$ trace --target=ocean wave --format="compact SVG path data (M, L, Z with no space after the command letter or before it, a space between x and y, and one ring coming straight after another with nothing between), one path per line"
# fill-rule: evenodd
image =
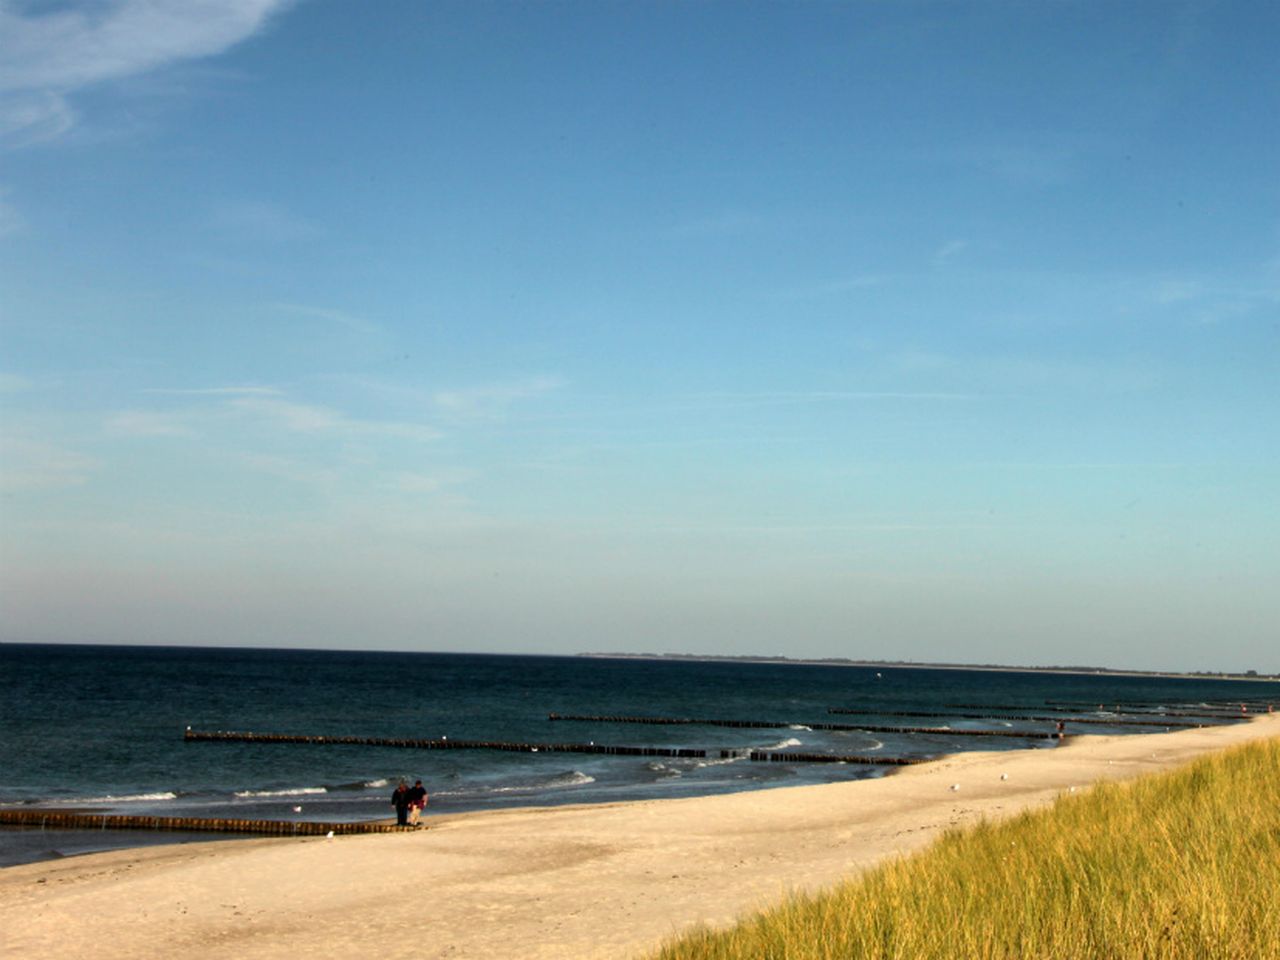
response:
M782 750L789 747L793 747L802 745L802 741L795 738L787 738L776 743L758 748L764 751L773 751Z
M875 746L870 746L866 748L868 751L872 751L881 749L885 746L883 742L874 738L870 738Z
M807 731L811 732L812 728L809 726L801 724L788 724L788 729L799 731Z
M471 789L449 790L437 790L432 793L437 796L468 796L530 793L546 790L561 789L586 785L596 782L595 778L580 771L572 770L538 782L497 786L487 786Z
M748 758L749 753L745 750L740 753L729 757L700 761L696 762L695 767L702 768L713 766L726 765L738 762Z
M250 790L233 792L236 798L254 798L283 797L326 794L329 790L324 787L303 787L278 790L262 790L256 791Z
M177 793L164 791L151 793L126 795L106 795L98 797L50 800L46 802L52 804L112 804L138 802L151 802L177 800Z
M368 781L362 780L326 785L326 789L330 792L358 792L370 789L381 789L389 786L391 781L387 779L377 779Z
M682 776L684 772L660 761L649 761L644 765L646 769L662 777L669 778L674 778Z

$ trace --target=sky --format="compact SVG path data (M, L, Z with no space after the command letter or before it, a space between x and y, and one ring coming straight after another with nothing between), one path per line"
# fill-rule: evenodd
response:
M226 645L532 653L619 651L1280 672L1280 31L1280 6L1266 0L997 2L338 2L334 0L0 0L0 641Z

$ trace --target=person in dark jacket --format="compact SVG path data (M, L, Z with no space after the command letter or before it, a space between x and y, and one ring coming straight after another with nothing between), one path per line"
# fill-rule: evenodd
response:
M405 780L400 780L391 798L391 803L395 807L397 818L397 825L402 826L407 825L408 812L410 805L410 792Z
M415 826L419 826L419 820L428 801L427 792L419 778L408 792L410 808L408 815L408 823Z

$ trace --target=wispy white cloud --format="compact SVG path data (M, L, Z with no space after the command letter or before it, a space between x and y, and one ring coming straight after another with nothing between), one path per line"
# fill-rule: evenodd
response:
M271 309L306 318L318 320L343 327L358 333L367 334L383 333L381 326L373 322L344 311L286 302L275 302L268 305Z
M865 401L959 401L971 399L979 395L971 393L942 391L852 391L811 390L801 391L723 392L687 395L683 400L685 405L711 407L757 407L836 403L851 403Z
M278 203L260 200L239 200L216 205L211 214L211 223L215 228L238 236L247 235L258 241L265 241L273 243L290 243L312 239L323 234L323 228L314 222L293 213Z
M384 437L421 441L437 440L442 434L434 427L410 420L357 418L327 406L292 400L282 388L262 385L230 385L198 388L147 388L142 393L158 397L171 396L187 399L188 403L180 409L127 409L114 412L105 419L104 425L108 432L141 437L179 437L203 435L225 428L229 418L243 427L251 424L295 434L329 435L346 439Z
M1085 394L1119 394L1145 391L1156 386L1161 378L1159 366L1142 357L1103 357L1088 359L1065 359L1012 355L952 355L941 353L907 352L890 359L890 366L905 374L957 385L974 385L984 397L1061 390Z
M276 387L245 385L202 388L148 388L141 391L148 394L196 396L278 396L284 392Z
M425 424L390 420L367 420L355 419L323 406L304 404L267 396L241 396L228 400L227 407L244 415L279 426L291 432L310 434L339 433L351 436L381 436L420 441L437 440L441 435L440 431Z
M757 233L765 229L769 224L769 219L757 213L745 211L726 211L719 213L695 217L681 221L673 226L671 231L675 236L692 237L726 237Z
M0 186L0 238L20 232L25 226L25 220L15 207L8 200L8 189ZM1 138L4 131L0 131Z
M513 402L537 397L563 387L565 382L558 377L541 376L528 379L483 385L459 389L438 391L434 396L434 402L440 409L452 415L468 417L486 417L499 415Z
M186 416L182 414L140 410L126 410L117 412L108 418L106 425L109 432L128 436L147 437L174 436L188 436L193 432Z
M77 118L69 100L79 89L164 68L178 62L217 55L261 31L275 13L290 5L293 0L114 0L60 4L49 10L36 11L13 0L0 0L0 36L4 37L5 55L0 64L0 132L12 146L57 138L73 126Z
M1164 305L1184 302L1196 299L1204 293L1204 285L1200 281L1184 279L1162 279L1155 283L1151 292L1151 297L1157 304Z
M919 159L930 165L941 162L949 166L959 166L1020 187L1046 187L1066 182L1076 175L1087 152L1097 148L1082 138L1066 134L1028 134L1016 139L982 138L959 142L950 147L932 147L926 152L917 153Z
M882 274L856 274L850 276L818 281L808 284L783 289L776 294L784 299L806 299L840 295L877 287L893 282L897 278Z
M934 266L943 266L954 259L970 247L969 241L960 239L953 239L939 246L933 256Z
M394 474L390 477L388 483L390 487L398 492L414 495L435 495L448 488L465 482L473 478L474 474L470 471L456 470L447 470L430 473L414 472L402 472Z
M1247 317L1280 304L1280 285L1269 278L1264 264L1260 274L1251 278L1252 282L1238 278L1226 279L1195 276L1170 276L1131 281L1122 288L1126 313L1145 312L1155 308L1160 316L1176 317L1197 326L1211 326Z
M0 439L0 490L10 492L64 488L85 484L99 463L96 459L65 447L23 435L10 435Z

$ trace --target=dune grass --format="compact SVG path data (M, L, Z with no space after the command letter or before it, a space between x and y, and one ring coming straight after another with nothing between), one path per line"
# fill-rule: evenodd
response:
M723 932L701 931L672 942L656 955L656 960L724 960L731 957L794 960L1025 958L1144 960L1263 960L1280 957L1280 740L1271 739L1205 757L1177 770L1122 784L1100 784L1083 793L1061 796L1051 807L992 824L951 831L922 854L889 863L828 892L796 898Z

